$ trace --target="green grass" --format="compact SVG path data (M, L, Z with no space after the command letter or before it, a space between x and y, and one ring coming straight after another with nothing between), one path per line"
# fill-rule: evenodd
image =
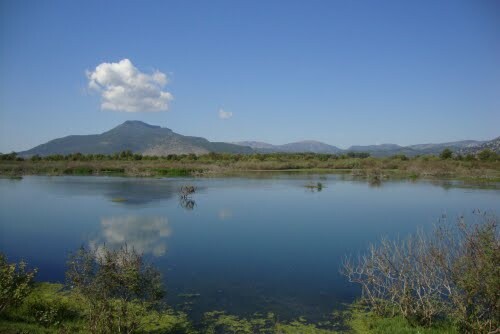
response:
M436 325L432 327L428 328L410 325L404 318L399 316L386 318L377 316L370 312L363 311L358 309L353 309L351 312L350 318L347 322L348 326L352 329L353 333L360 334L384 334L388 333L399 334L458 334L458 330L451 325L445 323Z
M338 320L319 323L311 323L302 318L286 322L277 321L277 317L271 313L266 316L256 315L248 318L244 318L218 311L206 313L203 323L199 331L195 330L187 315L168 309L162 312L152 311L141 320L142 324L141 329L136 333L175 333L179 334L212 333L231 333L246 334L261 333L278 334L384 334L388 333L397 334L459 334L452 325L446 324L437 325L431 328L413 327L403 317L381 318L355 304L347 311L343 312L342 329L338 329ZM0 333L11 334L31 333L35 334L58 333L87 333L85 326L85 310L81 298L73 292L65 291L61 284L38 283L31 294L26 298L22 305L9 309L0 316Z
M27 297L21 305L15 308L8 309L0 318L0 333L58 333L63 329L70 332L82 332L84 325L82 318L82 309L78 298L69 292L62 290L63 286L59 284L43 283L38 283L31 294Z
M62 284L42 283L37 283L31 293L20 306L10 308L0 315L0 333L18 334L31 333L88 333L85 328L85 308L82 298L74 292L64 290ZM171 309L160 313L155 311L150 312L147 316L141 319L142 325L139 333L174 333L195 334L193 327L185 314L176 312Z
M0 334L37 334L60 333L59 329L50 328L46 328L42 326L35 324L23 322L19 322L6 320L0 318Z
M121 175L125 174L125 170L124 168L120 168L106 167L108 168L103 168L99 169L99 174L108 175Z
M188 176L192 175L193 171L193 170L182 168L163 168L159 169L154 170L158 176L167 176L171 177L178 176Z
M66 168L63 172L64 174L69 175L92 175L94 171L92 167L78 166L80 167L76 167Z

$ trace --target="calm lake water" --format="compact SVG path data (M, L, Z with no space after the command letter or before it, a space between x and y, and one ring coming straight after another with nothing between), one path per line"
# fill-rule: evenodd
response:
M383 236L404 236L420 228L429 229L444 214L452 221L460 215L472 216L473 209L488 210L498 215L500 211L500 192L498 184L488 189L467 187L459 182L401 181L385 182L377 187L362 181L355 181L340 175L294 175L272 174L258 177L148 179L107 177L26 177L21 180L0 179L0 250L12 260L24 259L39 269L38 280L63 281L67 254L82 245L93 247L104 243L111 248L126 243L145 254L163 273L168 293L167 303L190 310L194 316L209 310L222 310L243 315L259 312L275 311L283 318L305 315L311 319L319 318L359 296L358 286L350 286L338 272L343 255L366 249L367 245ZM178 189L185 184L194 185L199 189L192 197L195 203L180 203ZM323 182L324 188L320 192L308 190L305 186L311 182ZM195 299L185 294L200 294Z

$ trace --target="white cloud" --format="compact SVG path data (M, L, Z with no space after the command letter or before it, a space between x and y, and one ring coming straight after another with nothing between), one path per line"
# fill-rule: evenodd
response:
M233 113L232 112L224 111L223 109L219 109L218 114L220 119L224 119L223 120L231 118L233 115Z
M87 71L87 76L89 80L89 88L100 93L101 97L101 108L108 110L130 112L150 112L167 111L169 102L174 99L172 94L163 90L168 81L166 75L160 71L155 71L151 74L147 74L140 71L135 67L129 59L124 59L116 63L102 63L96 67L94 71Z

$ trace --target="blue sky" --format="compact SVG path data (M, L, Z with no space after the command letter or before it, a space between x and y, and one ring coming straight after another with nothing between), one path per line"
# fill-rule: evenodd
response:
M48 1L0 0L0 152L26 149L54 138L72 134L101 133L130 118L168 127L181 134L202 136L217 141L259 140L279 144L298 140L315 139L342 147L357 144L393 143L401 145L469 139L490 139L500 134L500 3L496 1L316 1ZM147 101L143 99L128 108L123 94L114 98L112 106L136 111L102 110L109 82L95 80L97 88L89 88L90 76L101 63L117 63L127 58L135 70L142 74L152 90L144 94L169 93L157 109L166 111L136 112ZM164 74L168 82L152 81L153 73ZM227 117L219 118L221 108Z

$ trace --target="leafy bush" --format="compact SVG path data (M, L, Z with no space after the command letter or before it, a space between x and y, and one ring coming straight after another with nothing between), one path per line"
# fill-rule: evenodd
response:
M14 263L8 263L4 254L0 253L0 314L9 307L16 306L22 302L31 291L37 270L28 271L26 263L22 261L18 264Z
M55 302L48 302L43 300L39 300L29 305L29 310L35 319L36 322L45 327L56 326L60 324L65 317L65 310L62 304Z
M159 272L152 267L144 263L141 255L125 246L117 250L113 250L103 247L93 250L82 248L70 256L68 263L67 278L69 285L82 297L82 301L86 308L86 316L89 331L100 333L129 333L138 331L144 324L142 320L157 304L163 297L164 293Z
M451 159L453 154L453 153L449 148L445 148L440 154L440 158L444 160L449 159Z
M69 291L64 291L62 284L44 283L36 283L32 292L19 307L10 311L9 317L16 319L25 323L31 323L39 325L45 328L55 327L56 328L61 328L69 324L77 326L81 324L81 306L76 302L79 299Z
M474 155L469 153L469 154L466 155L465 158L466 161L472 161L476 160L475 156Z
M484 161L494 161L498 160L498 155L493 151L489 149L485 149L483 150L477 154L479 160Z

